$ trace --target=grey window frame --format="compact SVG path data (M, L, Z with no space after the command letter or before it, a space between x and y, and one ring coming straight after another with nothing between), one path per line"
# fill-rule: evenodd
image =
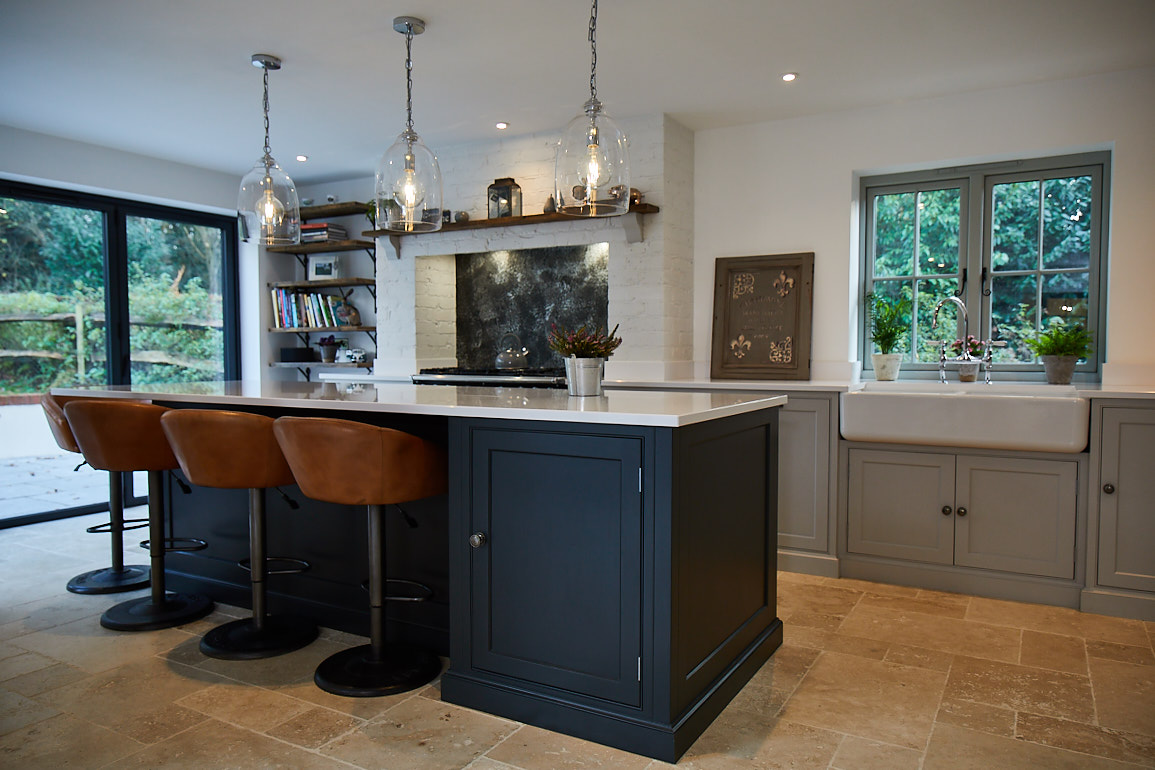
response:
M1095 347L1091 357L1076 368L1075 381L1091 382L1099 378L1105 351L1107 314L1106 277L1109 233L1111 153L1107 151L1093 152L862 177L860 181L860 298L872 290L874 283L874 199L876 195L960 187L959 272L954 276L970 315L970 333L983 340L989 336L991 323L991 299L983 294L992 282L990 230L994 184L1083 175L1092 177L1091 233L1088 296L1088 320ZM996 363L994 370L1002 380L1042 381L1044 375L1041 363ZM871 372L869 332L861 301L858 317L858 353L864 372ZM903 361L902 378L927 379L937 377L938 363ZM1041 268L1030 273L1042 276L1050 271ZM961 324L954 336L962 336Z

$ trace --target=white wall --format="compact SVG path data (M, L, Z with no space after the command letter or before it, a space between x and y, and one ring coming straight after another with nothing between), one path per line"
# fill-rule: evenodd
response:
M0 176L13 180L235 217L240 177L247 169L232 175L0 125ZM261 356L261 311L264 294L256 247L242 243L238 250L240 299L241 358L242 378L249 383L259 381L263 367Z
M1113 384L1155 382L1155 350L1149 335L1155 321L1152 289L1155 285L1155 68L1079 79L981 92L865 110L697 132L695 146L694 203L694 357L697 374L708 376L714 260L718 257L814 251L816 255L813 310L812 375L814 379L846 377L855 369L858 291L857 182L862 175L1100 149L1113 149L1108 291L1109 310L1104 381Z

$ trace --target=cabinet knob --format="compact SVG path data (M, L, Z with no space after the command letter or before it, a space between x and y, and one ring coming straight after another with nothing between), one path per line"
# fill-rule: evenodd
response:
M961 506L957 508L957 515L964 518L967 514L967 509Z
M950 505L944 505L941 510L941 512L944 516L948 516L952 514L953 510Z
M1108 483L1103 485L1103 492L1106 494L1112 494L1115 492L1115 488L1113 484Z
M479 548L487 542L487 535L483 532L474 532L469 538L470 545L474 548Z

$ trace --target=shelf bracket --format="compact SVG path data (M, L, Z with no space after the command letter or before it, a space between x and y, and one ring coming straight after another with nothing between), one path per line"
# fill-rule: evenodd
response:
M396 259L400 260L401 256L401 237L397 235L389 235L388 238L393 247Z
M302 367L298 366L296 368L299 373L304 377L306 382L311 382L311 367Z
M301 342L307 347L309 346L309 332L295 332L296 335Z
M621 218L626 240L630 244L642 242L644 238L642 215L633 211L625 213Z

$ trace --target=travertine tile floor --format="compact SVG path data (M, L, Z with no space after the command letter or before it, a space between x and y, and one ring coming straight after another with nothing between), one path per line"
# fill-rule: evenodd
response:
M1155 624L1078 613L1068 610L861 582L782 573L779 582L780 615L786 625L785 643L681 761L679 767L709 770L748 768L1092 768L1155 767ZM70 575L106 564L106 539L82 534L97 516L0 531L0 768L338 768L522 770L589 768L656 770L670 765L440 702L437 684L409 694L381 699L343 699L320 692L311 683L312 670L320 659L360 638L332 631L298 653L263 661L230 662L207 659L197 649L198 635L240 609L227 607L191 626L148 633L114 633L99 628L98 614L124 597L77 597L62 590Z

